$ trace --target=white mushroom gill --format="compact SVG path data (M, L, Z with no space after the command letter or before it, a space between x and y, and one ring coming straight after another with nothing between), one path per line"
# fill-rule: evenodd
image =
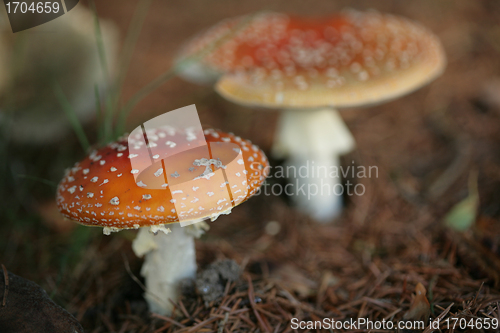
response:
M150 311L163 315L169 315L173 309L173 305L169 300L176 301L180 295L180 291L179 284L181 280L188 278L194 278L196 274L196 256L194 239L200 237L203 232L209 226L204 222L200 222L183 228L177 223L168 225L168 230L141 228L136 238L133 242L132 247L135 254L140 257L144 256L145 260L141 270L141 275L145 277L146 287L145 299L148 301Z
M297 177L297 188L305 188L305 194L298 191L291 196L300 209L320 222L329 222L340 215L342 208L342 196L334 193L340 193L339 187L342 180L336 177L330 177L330 171L334 168L339 168L339 157L355 149L355 140L338 112L332 108L322 108L317 110L292 109L284 110L279 121L273 148L273 156L280 158L286 158L287 169L293 168ZM304 170L308 171L303 178L299 174L299 170Z

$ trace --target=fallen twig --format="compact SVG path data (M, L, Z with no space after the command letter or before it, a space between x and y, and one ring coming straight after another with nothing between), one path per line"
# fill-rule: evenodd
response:
M7 297L9 289L9 280L8 273L4 265L2 263L1 266L3 271L4 279L4 293L2 303L2 307L5 307L6 305Z

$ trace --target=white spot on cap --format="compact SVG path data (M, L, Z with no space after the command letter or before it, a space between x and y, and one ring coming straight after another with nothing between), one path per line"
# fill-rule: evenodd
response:
M140 209L140 206L135 206L134 209L140 211L141 207Z
M284 95L283 92L277 92L275 95L275 102L279 104L283 103L284 99Z
M73 186L69 188L68 189L67 191L72 194L74 193L76 189L76 185L74 186Z
M181 190L176 190L172 192L172 194L183 193L183 191Z
M114 172L118 170L114 167L111 167L110 170L112 172Z
M141 197L145 200L148 200L152 198L153 197L149 194L145 194Z
M83 169L82 171L84 175L87 175L88 174L90 170L87 168L88 169Z
M136 154L129 154L128 158L131 159L136 157L140 155Z
M109 182L109 180L108 179L104 179L103 181L99 186L103 185Z
M87 198L91 198L95 196L94 195L92 192L88 192L87 194Z
M158 177L163 174L163 168L159 168L154 174L155 177Z
M100 165L104 165L106 163L105 160L101 160L100 163Z
M115 197L111 199L110 202L111 205L118 205L119 203L119 198L117 197ZM96 205L97 207L97 204Z
M95 183L96 182L98 181L98 177L96 176L97 177L93 177L90 181Z
M244 163L243 159L240 159L236 162L240 165L243 165Z
M132 174L136 174L139 173L139 170L135 169L132 169L131 172Z
M139 187L147 187L147 185L141 181L140 181L136 183Z
M159 206L157 209L157 211L162 212L164 212L164 207L163 206Z
M193 186L192 189L194 191L195 191L200 188L198 187Z
M214 192L209 192L206 194L210 197L214 195Z

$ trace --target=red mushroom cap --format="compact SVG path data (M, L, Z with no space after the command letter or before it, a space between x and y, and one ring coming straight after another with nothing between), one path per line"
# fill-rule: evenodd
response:
M253 17L241 17L222 22L194 40L185 47L183 54L187 56L207 47L226 33L233 31L233 37L202 59L201 64L223 75L217 84L218 92L229 99L242 104L250 104L271 107L298 107L305 108L327 106L345 107L372 104L395 98L419 88L441 74L445 66L445 55L438 38L428 30L417 23L401 17L373 12L346 11L326 18L312 19L273 13L260 14ZM247 24L240 24L244 20L249 20Z
M234 135L215 130L205 130L204 140L192 139L185 140L186 134L172 129L161 128L147 131L149 152L154 147L155 156L144 154L140 148L142 139L132 135L93 152L83 160L67 171L57 190L57 203L60 211L67 218L85 225L106 227L115 230L135 228L179 222L218 216L251 197L264 182L268 165L267 157L258 147ZM206 141L209 148L209 157L202 151L200 143ZM187 150L191 144L196 148Z

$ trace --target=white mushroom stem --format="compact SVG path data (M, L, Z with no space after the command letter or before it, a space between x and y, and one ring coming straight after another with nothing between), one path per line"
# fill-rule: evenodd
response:
M148 228L141 228L136 238L133 242L132 247L136 255L140 257L145 256L144 264L141 270L141 274L145 279L146 289L145 298L148 302L150 311L164 315L170 315L174 305L168 300L177 301L180 295L180 289L179 284L181 280L195 277L197 270L194 238L201 234L200 230L205 229L209 226L204 222L200 222L186 227L182 227L177 223L168 226L172 233L159 232L153 233Z
M337 111L331 108L312 109L289 109L284 111L279 121L273 148L273 156L280 158L286 158L287 170L295 169L295 172L288 172L289 176L297 176L296 180L291 181L304 191L296 191L292 197L298 208L320 222L328 222L340 215L342 208L342 195L335 194L340 192L341 186L339 157L353 150L355 146L354 138ZM340 177L330 177L336 168Z

